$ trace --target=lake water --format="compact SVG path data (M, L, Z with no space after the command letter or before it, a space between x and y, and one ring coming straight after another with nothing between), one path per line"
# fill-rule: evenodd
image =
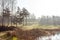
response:
M46 36L38 37L38 38L34 40L60 40L60 34L54 34L56 35Z

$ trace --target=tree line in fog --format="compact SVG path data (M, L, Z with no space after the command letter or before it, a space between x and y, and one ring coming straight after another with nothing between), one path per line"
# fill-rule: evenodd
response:
M33 14L31 15L29 15L27 22L33 24L46 25L54 25L55 26L60 25L60 16L43 16L36 18L37 17Z
M60 16L51 16L53 17L47 16L42 16L39 20L39 24L42 25L56 25L54 26L59 25L60 25Z

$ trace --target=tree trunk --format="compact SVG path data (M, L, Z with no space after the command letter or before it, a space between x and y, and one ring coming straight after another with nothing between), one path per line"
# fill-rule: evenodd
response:
M11 27L12 25L12 16L11 18Z
M27 16L26 18L26 26L27 24Z
M6 26L9 26L9 16L8 19L8 25Z
M2 15L2 27L3 25L4 17Z

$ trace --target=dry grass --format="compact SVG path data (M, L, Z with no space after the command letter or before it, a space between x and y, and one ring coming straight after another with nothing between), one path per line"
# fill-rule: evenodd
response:
M51 25L47 26L45 25L41 26L37 24L32 24L34 25L27 26L23 26L22 29L25 30L37 29L59 29L60 27L60 25L56 26Z
M23 26L23 24L17 24L17 27L24 29L22 30L26 30L37 29L56 29L60 28L60 25L56 26L50 25L46 26L48 25L42 25L42 26L38 24L28 25ZM12 24L13 27L14 25L16 28L16 24ZM11 25L10 23L8 26L11 26ZM6 23L5 25L6 27L7 25ZM1 24L0 23L0 25L1 25Z

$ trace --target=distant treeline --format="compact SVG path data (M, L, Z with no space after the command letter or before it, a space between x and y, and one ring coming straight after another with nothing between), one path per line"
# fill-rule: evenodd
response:
M51 16L53 17L48 16L44 16L40 18L39 23L41 25L56 25L54 26L59 25L60 25L60 16Z

